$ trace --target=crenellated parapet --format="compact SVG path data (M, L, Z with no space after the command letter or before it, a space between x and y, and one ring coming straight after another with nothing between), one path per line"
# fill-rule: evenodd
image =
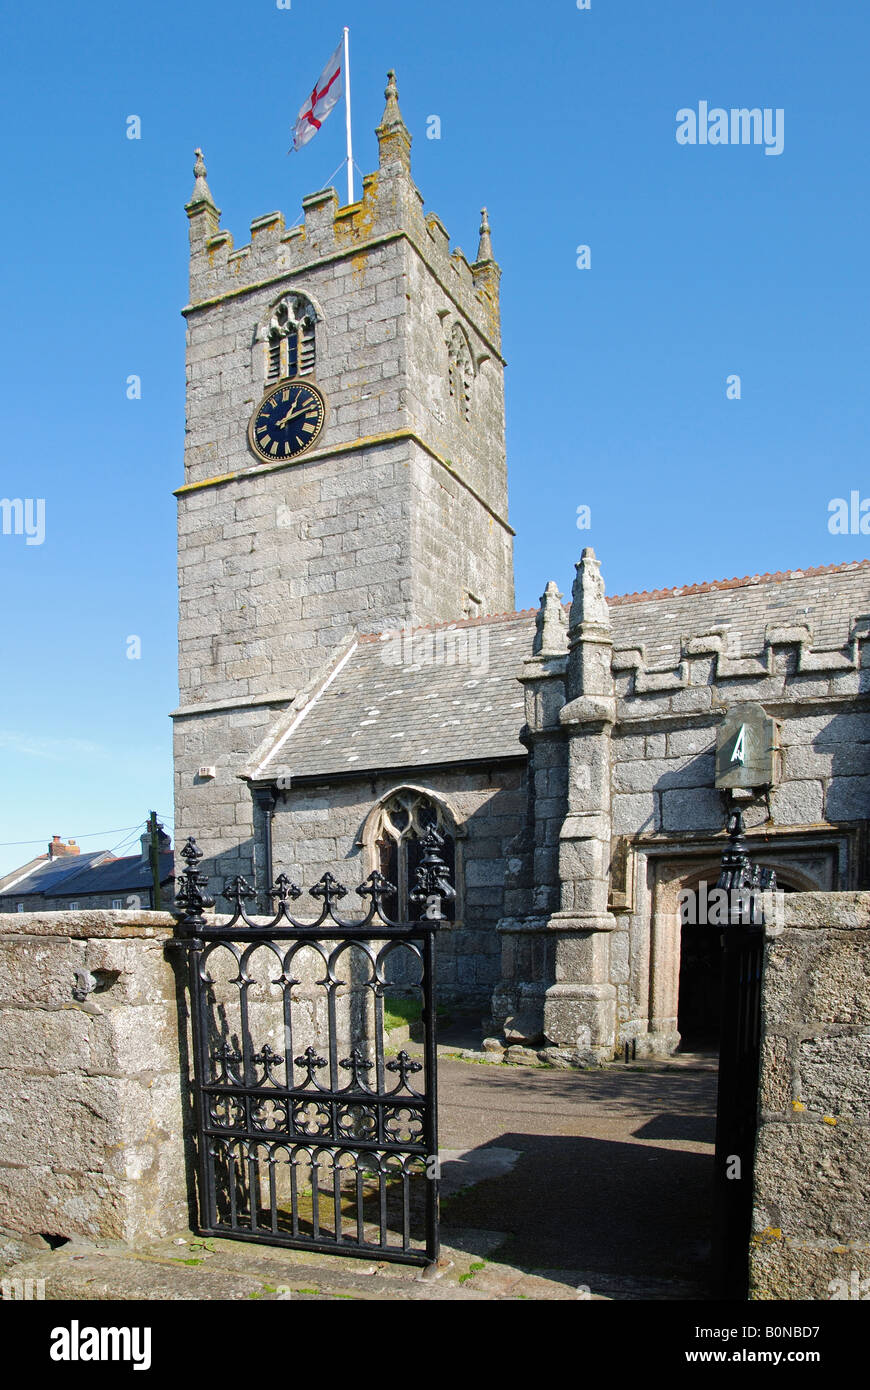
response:
M745 652L739 633L725 623L699 635L682 638L671 660L649 659L644 643L614 650L612 660L613 674L622 678L617 683L618 694L625 700L637 696L670 694L691 688L731 682L761 681L780 685L784 692L790 680L813 675L836 681L838 677L870 667L870 653L865 655L870 634L870 617L862 615L852 619L842 645L835 648L816 649L810 626L799 624L784 625L768 624L761 650Z
M396 238L406 238L460 310L480 332L488 345L500 352L499 268L492 253L491 232L486 208L482 210L477 258L470 263L459 246L451 250L448 232L434 213L424 213L423 198L412 179L410 162L411 138L399 109L395 73L389 73L384 116L378 128L379 170L364 176L361 199L343 207L334 188L327 188L303 197L300 221L289 229L278 210L252 221L249 241L236 249L231 233L220 228L220 214L209 189L201 150L196 150L195 187L186 208L190 226L190 308L298 274L331 259L342 261Z

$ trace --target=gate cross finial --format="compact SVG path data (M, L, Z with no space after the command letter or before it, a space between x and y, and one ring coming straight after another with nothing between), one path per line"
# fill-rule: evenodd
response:
M359 1048L353 1047L349 1057L341 1060L339 1064L342 1068L351 1072L351 1089L367 1090L365 1073L373 1068L374 1063L365 1058Z
M403 1049L398 1054L396 1058L386 1064L386 1069L391 1072L399 1072L399 1088L408 1088L408 1078L410 1074L417 1073L422 1070L422 1064L412 1060L407 1052Z
M314 1070L326 1067L327 1063L326 1059L318 1056L315 1048L309 1045L303 1054L294 1059L295 1065L306 1069L306 1077L302 1084L304 1086L315 1082Z

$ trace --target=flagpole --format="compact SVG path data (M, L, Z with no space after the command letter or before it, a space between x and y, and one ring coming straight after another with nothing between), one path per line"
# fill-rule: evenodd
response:
M346 25L343 30L344 44L344 53L346 113L347 169L348 206L354 202L354 190L351 115L351 100L349 54L349 29Z

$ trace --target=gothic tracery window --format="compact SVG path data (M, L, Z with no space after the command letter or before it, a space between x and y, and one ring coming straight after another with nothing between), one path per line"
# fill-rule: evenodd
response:
M268 382L310 374L314 369L316 357L316 341L315 328L317 316L314 307L306 297L300 294L286 295L275 307L270 318L266 335L267 354L266 367L266 378Z
M452 886L456 886L456 863L454 833L439 805L423 793L409 787L393 793L382 805L379 826L375 841L379 871L398 889L398 899L388 899L387 909L390 914L406 919L419 917L419 904L413 905L408 895L415 885L415 872L422 856L421 838L432 825L445 840L441 854L448 868L448 876ZM445 918L454 922L457 917L456 899L444 901L442 909Z
M471 397L474 378L474 368L468 340L459 322L453 324L448 340L448 371L449 393L462 419L469 422L471 411Z

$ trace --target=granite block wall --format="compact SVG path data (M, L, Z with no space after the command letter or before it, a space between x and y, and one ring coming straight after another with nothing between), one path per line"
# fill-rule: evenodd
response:
M834 1300L867 1299L870 1291L870 893L798 894L786 899L784 927L768 939L762 990L763 1045L760 1094L760 1120L755 1164L753 1233L750 1256L750 1297L757 1300L797 1299Z
M0 1228L19 1234L129 1241L163 1236L187 1225L189 1212L174 970L163 954L174 924L167 913L97 912L0 914Z

